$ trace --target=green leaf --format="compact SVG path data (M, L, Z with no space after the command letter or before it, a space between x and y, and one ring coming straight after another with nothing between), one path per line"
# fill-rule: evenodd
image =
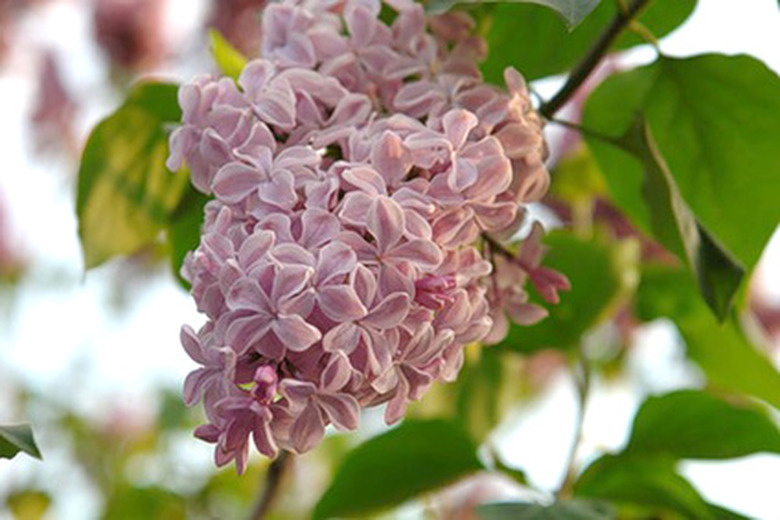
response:
M594 9L599 4L601 0L526 0L527 3L537 4L553 10L565 21L569 30L571 30L582 22Z
M183 279L180 273L184 259L187 253L199 245L201 228L204 216L204 207L210 198L198 191L190 184L185 190L185 192L176 208L172 214L168 228L167 237L170 248L171 265L173 273L183 288L189 290L189 283Z
M556 502L549 506L527 503L489 503L478 506L476 510L482 520L608 520L618 518L608 505L598 502L578 500Z
M497 453L493 453L494 463L495 470L510 478L522 486L529 487L529 483L527 475L523 470L508 466L503 462Z
M699 494L686 480L674 472L674 464L672 460L657 456L649 457L631 457L624 455L605 455L593 462L578 479L574 488L575 496L598 499L613 502L617 504L640 505L657 512L672 511L682 514L686 518L694 518L698 520L706 520L716 518Z
M507 0L511 3L528 4L535 4L546 8L556 13L563 21L569 30L573 29L578 25L594 10L601 0ZM426 11L431 14L439 14L447 11L457 4L473 4L488 3L492 0L483 3L478 0L431 0L426 3Z
M547 348L570 349L579 345L583 333L595 325L609 312L611 305L619 295L623 286L619 256L619 252L594 240L588 241L577 238L572 232L561 231L552 233L544 239L550 250L544 260L544 264L565 274L571 282L572 290L561 294L561 302L556 305L548 305L550 316L534 326L518 326L513 324L506 339L501 343L501 347L527 353Z
M731 404L704 392L692 390L683 390L656 397L650 397L642 405L635 418L627 450L631 453L668 455L675 458L698 459L717 459L738 457L760 452L780 453L780 430L768 415L754 406Z
M698 364L706 374L711 385L729 391L747 394L764 400L776 407L780 407L780 375L770 360L750 343L733 316L720 324L697 295L695 286L685 272L666 268L646 268L637 293L636 306L637 316L646 321L668 317L674 320L686 344L688 356Z
M29 424L23 424L19 425L12 425L0 426L0 458L12 459L18 452L23 452L36 458L43 459L35 442L32 430Z
M314 519L323 519L336 516L341 517L365 516L368 512L396 505L421 493L435 489L473 472L481 470L483 466L476 456L476 447L462 429L457 424L444 420L406 421L397 428L367 441L349 453L338 470L330 486L317 504L314 514Z
M610 0L600 3L579 26L570 32L557 15L549 10L539 6L512 2L504 2L492 5L486 29L483 33L488 42L488 55L481 67L487 81L503 85L503 71L508 66L515 66L528 81L565 72L582 59L586 51L617 14L617 2ZM675 0L677 1L653 2L640 14L638 21L657 37L662 37L684 22L692 12L697 0ZM625 49L645 42L634 33L627 32L615 42L614 49Z
M743 267L724 250L698 220L683 199L666 164L660 155L650 130L642 116L638 114L633 123L617 143L636 157L641 162L644 173L642 194L649 212L650 227L656 239L669 250L687 263L698 283L699 290L710 307L720 320L725 319L737 290L745 274Z
M611 77L592 94L585 107L583 126L614 137L623 135L633 122L637 111L643 113L680 193L700 222L718 242L749 270L754 266L780 219L780 206L777 202L777 173L780 169L780 151L776 137L780 132L780 78L762 63L752 57L710 54L684 59L661 57L651 65ZM614 201L643 229L651 230L650 213L642 195L644 177L641 165L624 152L594 138L587 138L604 174Z
M212 28L209 32L210 48L216 63L220 70L223 74L237 80L244 68L247 62L247 58L242 54L226 40L220 32Z
M79 220L79 234L87 268L95 267L113 256L131 254L155 242L168 222L171 213L178 203L189 182L187 172L170 173L164 165L168 152L167 126L179 120L181 115L177 102L177 85L141 81L133 87L124 103L112 114L98 124L92 132L83 151L79 172L76 208Z
M712 515L715 520L750 520L750 518L735 512L727 509L721 506L713 504L708 504L708 506Z

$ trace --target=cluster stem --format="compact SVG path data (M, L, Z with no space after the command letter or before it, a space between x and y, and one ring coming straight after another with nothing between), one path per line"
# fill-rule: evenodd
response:
M573 369L573 375L577 392L578 413L576 418L573 438L567 458L564 471L564 476L561 484L556 494L559 499L567 499L571 498L577 474L577 470L576 457L582 440L586 408L588 397L590 392L592 375L590 367L584 353L580 352L579 357Z
M269 512L278 493L282 479L292 461L292 455L286 451L281 451L278 456L269 466L262 484L262 490L249 516L249 520L263 520Z
M540 114L547 119L551 119L575 94L607 53L612 45L625 28L629 26L647 4L649 4L650 0L633 0L629 5L619 9L617 16L616 16L583 58L575 67L562 88L548 101L542 104L539 109Z

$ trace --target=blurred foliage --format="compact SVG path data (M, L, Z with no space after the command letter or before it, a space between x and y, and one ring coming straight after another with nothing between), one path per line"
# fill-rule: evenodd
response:
M635 417L632 434L626 450L633 453L669 455L675 458L696 459L714 459L739 457L759 452L780 453L780 432L767 412L749 401L738 404L727 402L707 393L693 390L682 390L661 396L651 397L642 405Z
M744 330L740 321L734 314L722 323L718 322L697 294L695 285L684 272L663 267L653 266L645 269L635 303L638 317L643 320L671 319L679 330L685 343L688 356L700 366L705 373L711 386L760 398L780 408L780 374L765 353L753 344Z
M27 489L13 493L6 498L5 503L6 507L13 515L17 520L41 520L50 508L51 502L51 497L45 492L39 490Z
M478 507L477 511L482 520L608 520L616 518L609 504L579 500L570 501L560 501L547 506L529 503L500 503L483 505Z
M580 477L575 488L576 496L595 498L611 502L617 505L626 505L632 509L642 505L646 510L645 515L664 518L670 513L679 513L683 518L700 519L704 520L712 517L705 502L694 488L682 477L675 473L673 460L655 456L636 456L606 455L593 462Z

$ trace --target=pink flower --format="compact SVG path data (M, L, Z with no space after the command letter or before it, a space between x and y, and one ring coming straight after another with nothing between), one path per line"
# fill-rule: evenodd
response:
M396 422L402 418L408 401L419 399L439 374L441 362L438 358L454 338L454 333L447 329L437 334L431 325L426 323L421 326L413 335L402 333L401 344L397 349L391 366L376 378L372 385L379 394L390 394L391 398L385 413L385 419L388 424Z
M284 379L280 384L280 393L287 400L292 418L289 427L289 442L292 449L299 453L307 451L319 444L325 434L325 426L328 421L341 430L353 430L358 427L360 407L355 397L342 391L352 378L352 370L345 355L337 352L331 355L329 362L322 372L319 384L291 379Z
M220 466L234 459L240 472L246 465L251 437L258 451L272 458L281 448L301 453L317 447L330 424L341 430L357 429L362 408L386 403L386 422L400 421L409 401L419 399L435 381L453 381L462 367L464 345L485 339L500 340L507 327L507 316L520 323L535 322L544 311L527 303L523 286L528 278L549 302L568 286L563 276L542 266L537 230L512 260L483 245L480 237L510 236L524 220L523 204L542 195L547 184L540 120L531 107L522 80L511 70L507 75L508 92L482 84L476 63L484 53L484 42L470 35L471 26L465 14L437 18L431 33L422 5L406 0L387 2L398 14L390 26L381 21L379 0L288 0L267 6L263 16L262 58L248 62L237 83L225 78L199 78L179 90L184 122L171 136L170 168L189 166L194 186L215 198L206 205L200 245L186 257L183 273L207 322L198 334L185 327L181 342L198 366L185 380L185 400L190 406L202 398L209 423L195 430L200 439L216 444L215 459Z
M309 323L298 313L302 311L300 299L295 299L304 289L313 273L310 268L296 265L286 265L278 268L270 264L261 268L257 275L262 284L270 287L270 291L251 278L242 278L234 283L227 294L227 305L231 312L225 316L230 316L225 338L241 353L252 347L260 354L272 359L281 359L286 349L297 351L305 350L322 338L320 331Z

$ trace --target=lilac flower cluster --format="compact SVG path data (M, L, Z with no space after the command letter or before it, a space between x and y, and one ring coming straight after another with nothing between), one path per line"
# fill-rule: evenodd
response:
M181 343L200 366L185 381L185 400L189 406L202 399L209 423L198 428L195 435L215 444L218 466L235 459L240 472L246 464L250 436L261 453L273 458L280 448L302 453L319 444L329 423L341 430L357 429L361 408L387 403L385 418L391 424L403 416L407 403L422 396L435 380L453 381L462 363L463 346L486 337L503 311L498 307L510 290L514 319L527 324L543 317L545 312L527 303L519 278L502 289L491 288L492 264L477 246L481 234L509 238L523 221L522 204L542 197L548 185L540 120L531 107L521 76L511 68L506 73L508 92L483 84L476 63L484 52L483 43L470 35L472 22L465 14L450 14L428 21L420 5L404 0L388 2L395 14L389 26L380 20L380 0L308 0L270 4L263 12L262 58L248 63L238 80L203 76L179 90L184 123L171 135L170 169L188 164L196 188L215 197L207 206L200 246L187 257L183 271L199 309L209 320L198 332L184 326Z

